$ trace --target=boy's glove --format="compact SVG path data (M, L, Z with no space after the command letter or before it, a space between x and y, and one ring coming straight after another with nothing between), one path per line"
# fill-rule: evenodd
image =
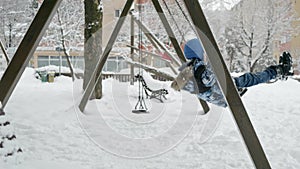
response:
M193 66L192 66L194 62L194 60L193 59L192 61L185 63L179 68L180 72L173 82L172 82L171 86L174 90L179 91L183 88L191 77L193 77Z

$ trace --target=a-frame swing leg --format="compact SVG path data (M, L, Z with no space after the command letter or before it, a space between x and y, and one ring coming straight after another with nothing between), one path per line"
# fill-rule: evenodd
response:
M166 17L160 4L158 0L152 0L152 2L163 25L174 48L178 56L182 63L186 62L186 60L179 44L171 27Z
M186 62L186 60L179 44L171 27L158 0L152 0L152 2L161 20L171 42L175 49L175 51L177 54L179 58L182 63ZM204 101L200 99L199 100L199 101L205 113L209 112L210 109L207 103Z
M94 90L95 85L97 82L101 77L100 73L101 73L103 67L110 53L118 35L122 27L132 5L134 0L127 0L122 12L108 42L106 47L100 59L97 63L94 71L85 90L81 101L79 105L79 109L83 112L89 99L91 95ZM97 77L98 73L100 75ZM96 79L96 82L93 80Z
M241 134L252 158L253 162L257 169L271 169L270 165L268 161L261 145L254 129L244 106L237 91L233 81L222 57L212 33L210 28L199 3L198 0L183 0L195 26L197 35L201 40L203 46L206 52L214 72L224 95L227 101L228 105L232 112Z
M8 101L22 74L27 66L29 61L37 47L42 37L50 22L58 7L62 0L47 0L43 2L43 3L31 24L29 28L21 42L18 48L4 74L0 82L0 99L4 108Z

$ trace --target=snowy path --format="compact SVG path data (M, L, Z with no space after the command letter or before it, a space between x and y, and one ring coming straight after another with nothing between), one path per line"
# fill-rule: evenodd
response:
M130 111L136 100L136 88L110 80L104 81L105 88L105 95L102 101L94 101L89 104L86 112L87 116L80 115L73 106L73 95L78 102L78 93L72 89L77 89L69 78L56 78L54 83L43 83L33 78L31 69L27 69L5 110L14 127L17 140L25 152L15 158L8 158L0 163L0 168L11 169L27 169L52 168L63 169L67 168L86 169L171 169L230 169L253 168L251 161L236 127L231 113L227 110L220 110L213 108L214 112L203 116L198 116L191 111L190 115L181 116L182 102L189 110L193 110L194 103L188 100L195 100L192 96L184 93L171 92L169 97L165 104L154 101L148 102L150 108L165 111L154 111L148 115L136 116L126 112ZM243 98L253 124L273 168L280 169L296 169L300 168L300 122L300 82L289 80L272 84L265 84L250 88ZM121 157L108 152L106 148L116 148L108 150L114 150L122 148L122 143L114 145L118 140L111 140L112 147L99 147L99 141L91 135L88 136L81 126L90 127L99 127L95 135L111 133L105 130L100 130L98 112L102 115L102 120L116 132L129 138L150 138L168 131L177 123L178 119L183 120L180 127L174 129L182 131L183 135L178 134L179 144L172 142L174 138L164 137L163 145L153 143L146 144L145 151L139 151L136 155L145 155L152 146L153 152L157 153L157 145L161 146L162 151L166 147L172 145L177 146L164 153L147 159L133 159ZM132 153L122 155L133 156L134 145L123 145L125 150ZM149 87L159 83L147 80ZM161 83L158 87L167 87L168 83ZM84 120L90 120L88 126L84 125ZM117 152L122 154L127 151L122 151ZM96 107L98 113L93 112ZM132 121L141 123L140 124L132 123ZM122 93L125 87L126 92ZM188 130L191 124L192 129ZM184 134L184 139L180 140Z

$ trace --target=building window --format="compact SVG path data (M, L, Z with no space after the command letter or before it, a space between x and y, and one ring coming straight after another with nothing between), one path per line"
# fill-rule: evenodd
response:
M74 68L78 68L79 69L84 70L84 57L82 56L74 56L70 57L72 64L74 67Z
M160 59L154 59L153 64L154 67L159 68L166 67L166 62Z
M119 72L123 69L127 68L128 66L128 65L124 60L122 57L109 57L103 68L103 71L112 72Z
M38 67L42 67L47 66L50 64L49 56L38 56Z
M59 66L60 64L60 60L59 56L50 56L50 65L52 65Z
M58 66L69 67L67 59L65 56L38 56L37 63L38 63L38 67L42 67L51 65L56 66ZM70 56L70 61L74 67L75 68L82 69L83 71L84 67L84 60L83 56Z
M120 17L121 13L121 11L122 10L118 9L116 10L115 11L115 17Z

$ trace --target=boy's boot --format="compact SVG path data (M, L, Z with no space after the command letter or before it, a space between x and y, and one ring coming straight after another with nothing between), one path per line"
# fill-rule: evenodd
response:
M292 63L292 57L289 52L283 52L282 57L281 55L279 61L279 65L277 65L277 67L276 72L277 70L277 76L281 79L285 79L289 76L295 75L294 74L294 73L292 65L293 61Z

